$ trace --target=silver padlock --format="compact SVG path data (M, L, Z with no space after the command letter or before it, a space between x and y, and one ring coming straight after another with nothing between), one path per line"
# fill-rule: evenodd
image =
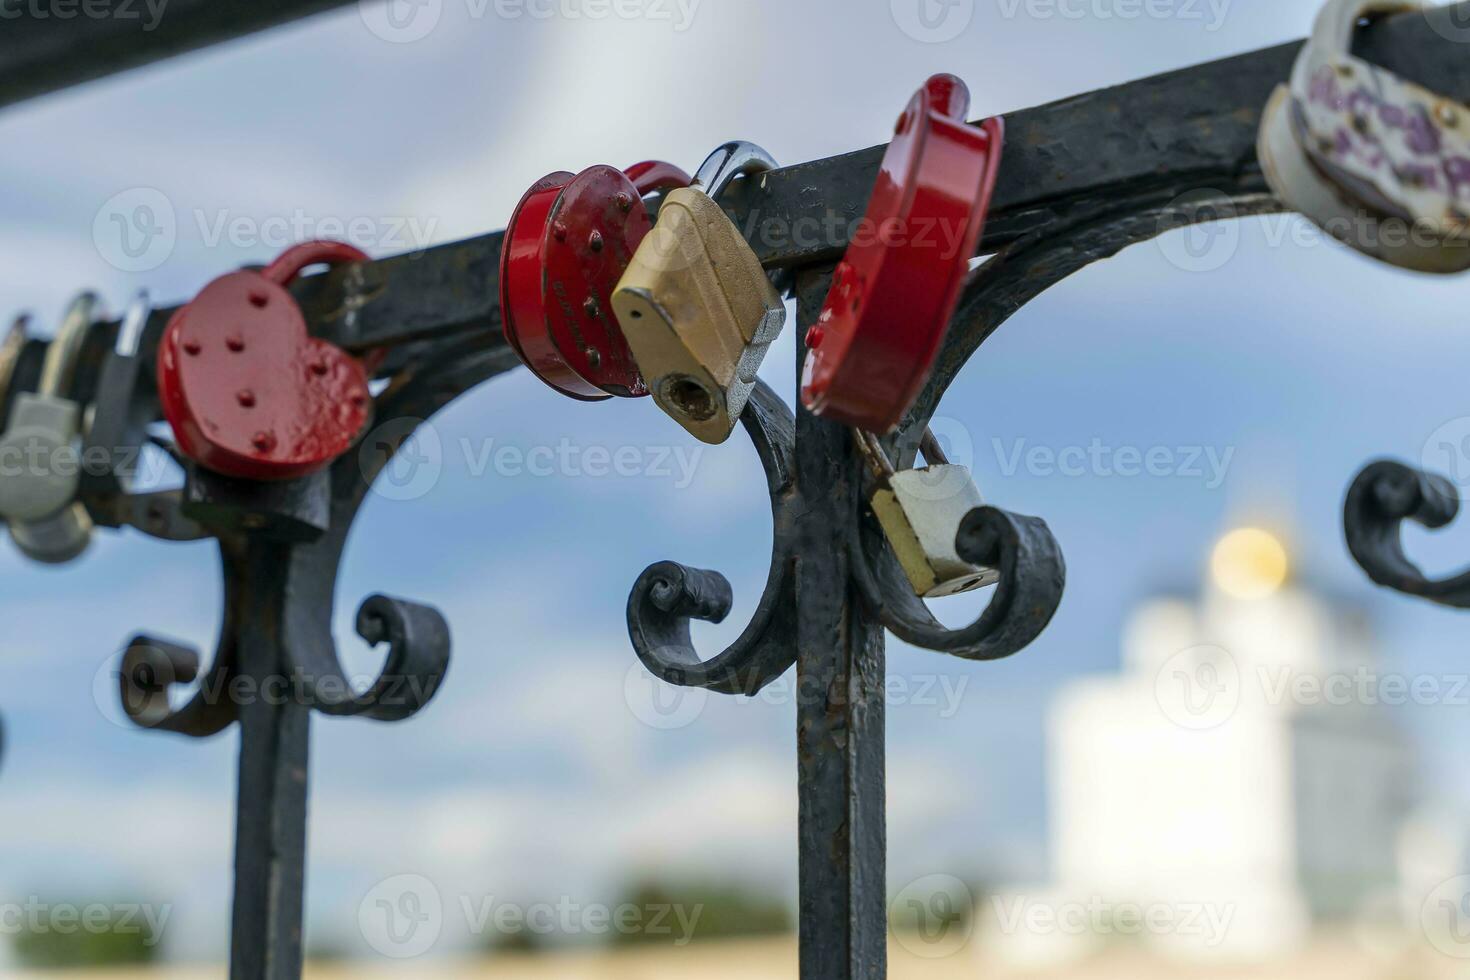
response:
M625 339L657 405L699 440L717 445L732 433L755 385L758 367L785 323L785 305L741 232L714 200L738 176L762 173L775 167L774 161L760 146L734 141L719 148L702 165L689 187L669 191L659 209L657 223L638 247L611 300Z
M932 431L926 430L921 447L927 465L923 468L896 471L875 435L854 428L853 435L879 483L869 503L915 594L924 599L955 595L999 582L999 570L966 562L957 554L956 541L962 521L973 510L985 504L969 468L949 463Z
M93 524L84 506L76 499L81 465L78 447L82 417L82 407L63 395L72 385L85 339L93 324L98 303L95 293L82 293L72 302L54 339L47 348L37 392L19 394L13 403L8 427L0 441L0 514L8 522L13 541L28 558L47 563L63 563L80 556L90 541Z
M1352 39L1360 21L1374 15L1425 9L1421 0L1328 0L1298 58L1288 85L1278 86L1263 115L1258 141L1258 156L1271 189L1281 201L1351 248L1395 266L1423 272L1452 273L1470 269L1470 107L1435 93L1351 54Z

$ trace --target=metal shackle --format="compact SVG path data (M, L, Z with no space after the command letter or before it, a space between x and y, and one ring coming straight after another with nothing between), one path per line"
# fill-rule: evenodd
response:
M148 290L140 290L129 303L121 320L111 354L100 372L95 401L88 408L84 419L85 445L102 448L111 455L125 449L134 457L132 466L122 466L120 460L114 460L109 468L114 490L126 492L133 484L139 462L137 455L140 438L129 430L136 423L130 417L138 367L136 360L143 333L153 310ZM89 490L89 476L82 477L84 500Z
M29 314L21 314L15 318L3 341L0 341L0 427L4 426L4 409L9 399L10 391L22 352L29 338Z
M698 169L689 186L702 192L716 200L737 177L758 174L776 169L778 165L772 156L758 145L747 141L731 141L722 145L710 154Z
M68 307L56 335L48 346L42 366L36 394L63 398L74 380L87 334L93 324L100 300L96 293L85 291L76 296Z
M142 335L152 311L150 296L145 289L136 294L127 308L120 326L113 351L122 356L129 357L137 355Z

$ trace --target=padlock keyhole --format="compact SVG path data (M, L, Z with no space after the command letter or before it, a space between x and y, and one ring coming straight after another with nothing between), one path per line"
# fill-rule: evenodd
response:
M694 421L706 421L714 417L718 408L714 399L706 388L696 380L687 376L677 375L667 379L664 383L665 400L681 414Z

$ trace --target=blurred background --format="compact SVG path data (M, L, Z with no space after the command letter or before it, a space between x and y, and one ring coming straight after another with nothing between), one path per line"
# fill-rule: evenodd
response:
M1274 216L1175 232L1085 270L1026 307L973 360L943 405L935 429L996 505L1046 518L1066 552L1070 583L1059 615L1039 641L1011 661L974 665L889 643L889 874L895 977L1452 977L1470 956L1464 743L1470 738L1470 681L1464 617L1372 588L1347 555L1340 528L1343 491L1365 461L1386 454L1425 464L1470 488L1470 405L1463 393L1465 284L1390 271L1320 238L1303 220ZM796 801L792 678L749 700L662 689L633 660L623 621L627 591L647 563L667 558L727 573L737 599L727 624L698 632L705 650L737 636L759 596L769 559L770 513L755 452L739 436L720 448L697 444L646 402L572 403L519 371L472 391L435 419L412 447L419 465L371 497L351 537L337 605L344 658L366 675L378 665L350 630L358 599L375 590L436 604L452 624L455 660L436 703L405 725L315 720L307 939L319 976L776 977L795 975ZM366 0L359 6L7 110L0 117L0 313L33 312L45 333L77 288L98 288L116 311L141 287L168 304L303 237L344 237L375 255L397 254L503 227L524 188L549 171L664 157L692 170L721 141L747 137L789 164L885 142L894 118L929 73L949 70L969 82L977 119L1304 36L1314 0L416 0ZM223 975L233 841L235 736L200 743L132 730L114 704L118 648L139 628L211 648L221 605L210 545L169 546L130 534L100 536L85 559L58 571L0 548L0 701L10 740L0 782L0 961L7 973L86 966L190 977ZM1456 526L1408 543L1438 573L1470 552L1470 531ZM790 402L794 395L794 331L788 329L762 373ZM988 599L981 593L936 604L946 622L967 622ZM167 4L139 5L141 31Z

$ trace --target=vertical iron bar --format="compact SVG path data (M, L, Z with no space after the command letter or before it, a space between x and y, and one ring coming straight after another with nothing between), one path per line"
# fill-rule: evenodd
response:
M860 517L862 462L848 428L812 416L797 404L797 482L802 509L797 580L798 626L798 729L800 900L800 980L882 980L886 975L886 841L885 810L884 637L881 627L863 608L850 586L846 545L847 529ZM798 374L805 349L802 335L820 311L831 273L806 271L797 276Z
M241 734L230 980L299 980L304 967L303 916L306 855L310 708L299 701L285 665L279 579L286 564L284 548L256 544L253 552L239 647L239 673L246 679L239 711Z

